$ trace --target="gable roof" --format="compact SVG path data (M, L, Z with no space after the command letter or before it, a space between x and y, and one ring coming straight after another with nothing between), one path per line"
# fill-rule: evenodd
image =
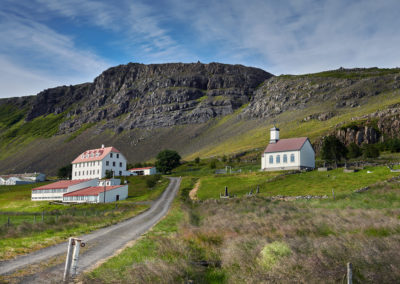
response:
M103 160L110 152L119 153L120 153L120 151L113 147L104 147L106 148L101 148L88 150L80 154L76 159L72 161L72 164L77 163L83 162L98 161Z
M123 186L125 185L117 185L115 186L109 186L103 187L105 186L87 187L82 189L67 193L66 193L62 196L93 196L97 195L102 192L104 192L104 188L106 188L105 191L109 191Z
M301 138L297 138L283 139L279 140L275 143L272 143L268 144L268 145L264 151L264 153L280 152L287 151L293 151L300 150L304 144L308 139L307 137L299 137Z
M152 167L148 167L136 168L129 169L129 171L133 171L142 170L151 169L155 167L150 166Z
M78 184L84 182L88 181L90 179L82 179L80 180L63 180L53 183L34 188L32 190L51 189L64 189L69 187L70 186Z

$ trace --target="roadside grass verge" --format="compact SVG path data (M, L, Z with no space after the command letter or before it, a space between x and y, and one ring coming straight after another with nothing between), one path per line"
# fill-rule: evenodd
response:
M149 266L153 264L157 267L156 259L163 256L159 251L161 243L166 242L177 232L179 224L185 217L180 205L180 202L176 199L173 203L168 215L152 228L149 232L145 234L136 241L133 246L126 249L118 255L110 259L99 267L84 276L84 282L87 283L95 282L108 283L122 282L127 283L138 283L155 281L158 282L165 282L167 279L160 278L156 272L154 275L148 274L144 275L140 273L133 272L140 272L142 264ZM183 178L179 194L186 192L194 185L190 178ZM166 255L162 260L175 260L172 256ZM174 275L170 275L168 279L175 279Z

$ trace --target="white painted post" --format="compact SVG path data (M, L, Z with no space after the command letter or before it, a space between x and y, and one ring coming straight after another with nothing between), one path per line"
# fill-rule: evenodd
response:
M72 266L71 264L72 272L71 274L73 278L77 273L77 266L79 257L79 253L81 245L81 240L75 238L75 245L72 258Z
M349 261L349 263L347 263L347 284L352 284L352 265Z
M63 279L64 283L65 282L69 280L69 275L71 264L72 258L73 242L73 238L69 238L68 246L67 251L66 261L65 265L65 269Z

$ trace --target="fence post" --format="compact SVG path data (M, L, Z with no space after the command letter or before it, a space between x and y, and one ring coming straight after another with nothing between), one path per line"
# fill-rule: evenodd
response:
M42 211L42 222L44 222L44 211Z
M352 265L349 261L349 263L347 263L347 284L352 284Z
M334 189L332 187L332 192L333 200L335 200L335 198Z
M68 281L69 277L70 270L71 266L72 257L73 243L73 239L72 237L70 238L69 239L67 251L66 261L65 265L65 269L63 279L64 282Z
M8 216L7 225L9 228L10 224L10 217Z
M36 224L36 215L34 215L34 224Z
M81 244L81 240L75 238L75 245L72 258L72 262L71 269L72 271L71 274L73 278L77 273L77 266L79 257L79 253Z

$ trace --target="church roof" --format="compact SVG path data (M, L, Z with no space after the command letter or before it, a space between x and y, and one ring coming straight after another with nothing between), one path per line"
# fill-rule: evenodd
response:
M268 145L264 151L264 153L280 152L287 151L293 151L300 150L304 144L308 139L307 137L301 137L299 138L281 139L276 142L277 143L272 143L268 144Z

